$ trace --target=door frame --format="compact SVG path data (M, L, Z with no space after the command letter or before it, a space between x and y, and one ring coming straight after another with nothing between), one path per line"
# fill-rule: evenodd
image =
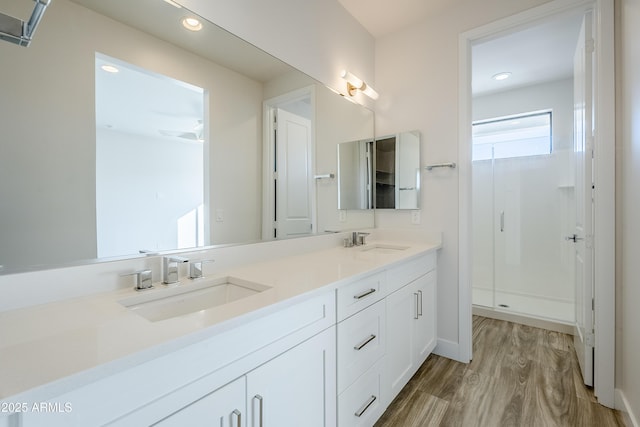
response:
M472 107L471 76L471 50L475 43L531 26L551 17L583 10L593 9L595 17L595 60L594 103L595 107L594 164L595 187L594 192L594 246L595 320L594 391L599 403L614 408L615 384L615 94L614 49L614 15L613 0L553 0L542 5L463 33L459 37L459 139L458 143L459 189L459 343L460 360L470 360L472 356L472 309L471 288L472 244L471 240L472 222L471 202L472 190L471 138Z
M316 115L316 99L315 86L311 85L263 101L263 166L262 180L263 184L262 201L262 237L263 241L274 240L273 233L274 220L272 215L276 208L273 167L275 163L274 149L276 142L274 136L274 116L277 109L282 106L301 99L310 98L311 104L311 156L310 163L312 167L310 173L313 177L315 170L316 143L315 139ZM317 207L316 186L312 185L310 189L312 220L312 229L311 234L317 234Z

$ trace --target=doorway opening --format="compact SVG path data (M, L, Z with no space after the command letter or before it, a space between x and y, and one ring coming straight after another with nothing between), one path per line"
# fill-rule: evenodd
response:
M574 278L585 286L574 286L575 320L571 330L585 351L578 358L592 356L594 392L600 404L614 407L615 323L614 276L615 230L614 196L615 184L615 160L614 151L615 121L613 55L613 2L608 0L587 0L583 1L555 0L543 5L470 31L460 35L460 128L459 153L460 175L460 258L459 262L460 298L460 359L471 358L472 339L471 330L474 255L473 194L475 185L472 155L472 123L480 118L474 116L476 100L472 90L478 86L472 71L474 48L512 34L523 33L536 27L578 14L583 20L581 32L584 36L584 43L576 45L571 58L584 66L574 68L571 111L572 151L567 151L573 159L573 167L565 168L572 173L564 175L574 179L563 182L559 179L556 192L574 193L576 211L574 232L558 234L559 245L569 243L573 246ZM519 102L535 100L539 92L519 96ZM483 119L514 115L513 111L502 113L495 111ZM494 229L500 227L502 210L492 220ZM508 308L498 306L490 309L494 314L508 312ZM551 157L554 149L559 148L554 130ZM496 104L503 108L513 101L505 100ZM541 59L528 50L523 48L524 54ZM550 107L529 107L529 112ZM513 315L517 319L532 319L528 316ZM502 69L489 76L497 75L510 70ZM514 57L518 52L517 47L510 51ZM558 112L552 106L554 119Z

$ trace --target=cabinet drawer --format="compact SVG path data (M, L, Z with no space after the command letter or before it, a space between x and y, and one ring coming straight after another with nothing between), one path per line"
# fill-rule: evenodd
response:
M434 270L437 265L436 251L432 251L413 260L406 262L399 266L389 269L387 273L388 286L387 287L387 293L391 293L430 271Z
M352 315L378 301L384 297L385 272L381 272L367 277L337 289L337 310L338 322Z
M352 383L385 354L385 304L382 300L338 324L337 329L338 357L338 392L340 393Z
M353 384L338 396L338 427L349 427L372 426L375 422L382 414L386 408L383 404L380 394L381 392L381 363L379 362L372 367Z

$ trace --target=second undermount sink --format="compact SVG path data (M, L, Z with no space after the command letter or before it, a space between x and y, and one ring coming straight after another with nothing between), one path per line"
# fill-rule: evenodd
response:
M360 251L372 253L387 254L396 254L401 251L403 251L409 248L409 246L405 246L389 244L373 243L375 244L365 245Z
M233 277L228 276L211 280L201 279L197 282L180 285L172 288L154 290L118 301L122 305L137 314L151 321L158 321L192 313L233 302L270 289L270 287L257 283Z

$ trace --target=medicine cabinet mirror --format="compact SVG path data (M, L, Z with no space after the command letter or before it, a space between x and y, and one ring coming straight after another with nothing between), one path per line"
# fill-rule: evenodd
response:
M407 131L375 139L375 209L420 209L420 178L421 140L419 131Z

